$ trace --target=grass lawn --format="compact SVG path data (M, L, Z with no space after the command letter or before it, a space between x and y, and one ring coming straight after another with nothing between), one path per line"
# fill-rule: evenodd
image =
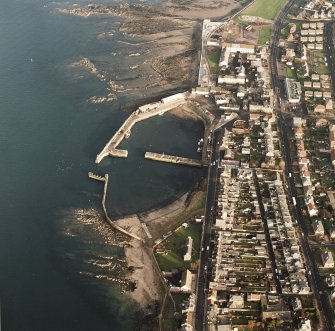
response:
M221 49L219 48L209 48L207 49L208 55L208 60L210 67L212 73L215 74L217 73L220 57L221 53Z
M241 15L246 15L262 17L262 18L267 19L274 20L278 13L285 4L287 0L256 0L254 3L241 13Z
M183 309L184 309L183 304L185 301L188 301L189 295L190 294L178 293L172 293L172 297L174 301L176 306L176 310L181 313Z
M311 56L312 68L317 74L327 74L329 73L329 69L325 64L324 58L325 54L323 51L316 51L318 50L311 52L312 58Z
M265 42L269 42L271 37L273 33L273 26L269 25L271 26L267 26L263 27L259 30L259 34L258 45L263 45L267 43Z
M297 77L295 69L290 69L292 68L288 66L286 67L287 77L290 78L297 79Z
M193 222L189 224L187 228L182 227L163 242L162 245L167 252L162 254L156 254L156 258L160 267L164 271L172 271L172 269L183 269L190 268L191 262L197 260L199 256L200 245L201 237L202 223ZM185 251L185 244L188 236L191 236L193 240L193 244L192 261L184 261L183 258Z

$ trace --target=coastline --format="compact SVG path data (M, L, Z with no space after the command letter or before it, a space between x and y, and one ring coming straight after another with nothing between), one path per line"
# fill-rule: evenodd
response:
M133 272L127 277L137 285L134 291L125 293L137 304L139 310L143 313L148 313L152 308L153 304L161 303L163 299L163 292L166 290L164 282L153 253L153 245L156 240L162 240L167 231L172 231L188 219L192 219L192 212L187 211L189 206L193 207L193 199L198 193L203 191L205 185L204 181L196 188L185 193L180 197L172 202L151 209L143 213L127 215L114 220L119 226L123 227L131 233L143 238L143 242L132 240L124 248L125 260L128 266L132 266ZM145 231L143 230L142 223L146 224L153 238L148 238ZM180 220L177 216L181 216Z
M121 94L130 88L139 92L151 89L152 94L149 98L142 92L141 97L151 102L159 95L169 95L171 90L179 90L197 85L197 75L200 59L200 40L201 36L199 20L207 18L223 17L235 12L242 8L241 4L233 1L229 1L229 6L225 7L216 4L211 7L205 0L198 0L192 10L180 5L170 2L159 8L167 12L163 14L164 22L173 19L171 15L179 17L171 26L169 30L159 30L155 33L139 30L152 19L152 14L157 14L156 10L148 12L149 17L140 17L143 13L143 7L137 12L125 16L123 9L119 12L114 8L110 14L125 18L125 23L121 25L119 32L127 35L130 39L141 38L141 45L147 50L143 53L150 57L142 63L138 63L142 70L139 78L125 87L124 91L110 88L109 93ZM135 290L125 292L138 306L139 310L144 314L151 312L151 321L156 320L160 312L152 310L152 305L156 303L162 304L164 300L163 290L166 294L166 286L154 256L152 247L155 241L163 238L167 233L172 231L194 215L194 211L201 210L202 196L198 195L204 192L204 181L195 188L171 202L155 207L150 210L136 214L126 215L113 220L116 224L131 233L143 239L143 242L131 239L124 249L124 254L127 265L133 270L127 277L136 284ZM198 116L190 112L185 113L185 109L180 108L170 113L180 118L190 120L199 120ZM91 65L90 58L81 63L88 70L99 77L99 73L104 71ZM62 11L66 14L84 16L89 16L87 8L82 15L79 8L71 12ZM138 100L123 106L123 110L134 109L132 104L141 104ZM137 26L130 23L133 18L138 19ZM123 86L122 80L114 82ZM107 80L106 76L102 76L102 80ZM140 62L140 56L136 56ZM101 102L106 101L102 97ZM188 206L192 206L190 211Z

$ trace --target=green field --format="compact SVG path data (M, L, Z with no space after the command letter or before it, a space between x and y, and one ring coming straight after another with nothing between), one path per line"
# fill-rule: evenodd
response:
M191 236L193 240L193 247L192 262L199 258L199 250L200 246L201 236L202 223L193 222L189 224L187 228L182 227L168 238L164 241L162 245L167 252L163 254L156 254L156 258L161 270L166 271L172 271L172 269L183 269L190 268L191 261L188 262L183 260L183 248L185 244L187 237Z
M246 15L262 17L262 18L267 19L274 20L276 17L278 13L283 7L285 4L287 0L256 0L256 1L240 14L242 15Z
M259 36L258 45L264 45L267 43L265 42L270 42L270 39L273 33L274 28L273 28L272 24L271 26L262 27L259 31Z
M221 49L219 48L208 48L207 53L208 51L208 60L209 64L212 74L216 74L218 69L219 62L221 53Z
M291 67L287 66L286 68L287 78L290 78L297 79L297 75L295 69L291 69Z

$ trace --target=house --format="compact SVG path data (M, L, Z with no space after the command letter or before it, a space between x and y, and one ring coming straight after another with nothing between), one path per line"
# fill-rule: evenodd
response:
M314 203L311 202L307 204L307 207L310 217L316 216L318 215L318 211Z
M181 285L180 289L186 292L192 292L194 289L194 285L195 275L191 273L191 271L187 269L182 274Z
M323 97L326 98L331 98L331 92L323 92Z
M313 223L313 229L316 236L324 236L325 232L324 234L324 228L322 222L319 220L318 220Z
M210 89L206 87L197 87L192 89L192 94L199 95L208 95L210 91Z
M300 127L296 128L294 128L294 134L296 139L302 139L303 137L304 132L302 128Z
M331 239L335 239L335 228L332 228L330 231L330 237Z
M313 189L311 185L307 185L309 186L304 186L304 192L305 196L311 196L313 193Z
M302 309L302 303L300 299L298 298L293 298L292 301L292 306L295 312L296 311Z
M260 119L260 115L262 114L259 113L250 113L249 116L249 120L252 121L258 120Z
M323 29L324 27L324 23L322 22L316 22L318 30L319 29Z
M326 109L326 108L325 106L320 104L316 104L314 107L314 111L318 113L324 113Z
M228 305L229 309L243 309L244 307L244 296L242 295L232 295L230 298Z
M323 81L330 81L330 76L326 74L322 74L321 76L320 74L320 80Z
M313 81L319 81L320 79L320 75L316 74L312 74L312 77L311 77Z
M193 241L192 237L188 236L187 241L187 251L185 255L184 256L184 261L190 261L192 258L192 253Z
M335 147L335 125L331 125L329 128L329 135L330 147L333 148Z
M322 98L323 97L323 93L320 91L314 91L314 97L317 98Z
M250 148L242 147L241 152L241 153L245 155L249 155L250 153Z
M304 87L312 87L312 82L310 81L304 81Z
M305 150L304 143L304 141L302 140L297 140L296 144L297 146L298 151L302 151Z
M302 127L302 118L300 117L293 117L293 127L296 128Z
M332 99L328 99L326 102L326 109L329 110L333 110L333 103Z
M299 158L299 165L308 165L309 161L307 158Z
M309 90L305 90L305 96L306 98L310 98L314 96L314 92Z
M329 124L328 120L323 118L318 118L320 119L317 119L315 124L317 128L318 127L324 127L328 125Z
M331 88L330 87L330 82L328 81L322 81L321 84L322 88L327 89Z
M312 331L311 321L307 319L306 320L302 322L297 330L300 331Z
M322 257L323 267L326 268L334 268L334 259L332 253L330 251L326 250L327 251L322 252L321 257Z
M313 82L312 85L313 88L321 88L321 83L319 82Z

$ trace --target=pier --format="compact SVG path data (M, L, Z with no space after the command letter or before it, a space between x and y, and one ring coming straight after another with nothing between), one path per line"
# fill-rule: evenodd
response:
M104 177L91 173L93 172L89 172L88 175L91 178L99 181L104 182L104 187L102 199L102 206L107 223L116 230L120 232L137 240L142 241L142 239L136 235L132 234L116 224L111 219L108 215L106 207L106 198L108 185L109 177L106 173Z
M140 107L134 112L130 115L122 125L108 142L102 150L97 156L95 163L98 164L106 157L110 155L111 156L123 158L127 158L128 154L128 150L121 150L117 148L122 141L130 136L132 127L138 122L145 120L158 115L162 115L166 112L171 110L179 106L183 105L187 102L185 93L180 93L163 99L159 102L154 103L145 105Z
M145 158L147 159L164 162L176 164L180 165L184 165L196 167L205 167L209 165L208 161L193 159L177 156L164 154L148 152L145 153Z

